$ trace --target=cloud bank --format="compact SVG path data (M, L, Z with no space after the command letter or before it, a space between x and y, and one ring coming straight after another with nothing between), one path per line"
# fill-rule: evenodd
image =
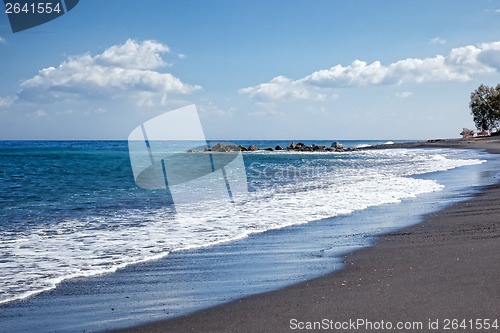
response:
M421 59L415 58L409 58L386 65L382 65L380 61L376 61L370 64L356 59L352 64L347 66L337 65L328 69L320 70L298 80L292 80L284 76L279 76L266 83L251 87L241 89L240 93L247 94L253 98L264 101L286 99L293 99L298 100L303 99L324 99L330 88L358 87L384 85L400 85L406 83L421 83L433 81L454 81L463 82L471 80L474 76L497 73L500 69L500 42L494 42L481 44L477 46L468 46L452 49L447 56L438 55L434 57Z
M87 54L70 57L56 67L44 68L35 76L22 82L17 99L27 101L62 100L80 98L117 98L122 97L133 98L139 103L143 103L146 97L151 105L153 97L164 102L170 93L181 94L189 94L202 88L200 86L186 84L172 74L159 72L158 69L169 65L163 61L163 55L170 52L168 46L154 41L147 41L139 42L129 39L122 45L115 45L94 56Z
M252 87L241 89L240 92L248 94L252 97L266 99L308 99L323 100L326 98L326 94L322 93L318 87L310 86L305 85L301 80L294 81L284 76L277 76L268 83L261 84L256 87Z

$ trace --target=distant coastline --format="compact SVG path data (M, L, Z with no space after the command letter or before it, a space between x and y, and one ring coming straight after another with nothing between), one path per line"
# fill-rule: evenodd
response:
M499 154L500 152L500 136L486 136L484 137L458 138L459 139L433 139L425 141L406 142L400 143L395 143L388 145L376 145L358 148L361 150L380 149L414 148L444 148L467 149L484 149L492 153Z
M262 147L252 144L247 147L240 144L229 143L226 141L213 141L217 144L209 148L205 148L204 152L231 152L279 151L304 152L346 152L366 150L381 149L414 148L446 148L469 149L496 149L496 145L500 142L500 136L479 136L475 137L444 139L431 139L424 141L406 141L400 142L388 141L382 144L370 145L364 145L356 147L343 147L342 140L334 141L329 145L321 145L314 143L307 145L300 141L293 141L287 146L276 145L275 147ZM194 149L187 152L202 152ZM240 140L234 140L237 142Z

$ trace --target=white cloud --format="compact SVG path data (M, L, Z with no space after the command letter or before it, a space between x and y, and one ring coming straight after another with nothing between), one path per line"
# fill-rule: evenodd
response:
M498 71L500 71L500 42L496 42L492 43L485 43L480 45L481 51L478 55L478 60L482 63L486 65L494 68Z
M173 93L180 94L189 94L202 88L200 86L185 84L178 78L168 73L162 73L155 70L166 65L162 58L162 54L170 52L166 45L153 41L137 42L129 39L125 44L112 46L100 54L93 56L86 54L69 58L56 67L50 67L40 70L37 75L20 83L20 89L19 98L29 101L48 101L79 98L133 98L138 103L151 104L153 100L165 100L167 94Z
M240 93L245 93L254 98L266 100L269 99L307 99L322 100L326 99L327 95L319 91L321 90L313 87L307 87L299 81L293 81L286 77L282 76L277 76L268 83L263 83L255 87L244 88L240 90Z
M432 81L454 81L463 82L471 80L474 76L486 74L495 74L500 67L500 42L493 42L481 44L477 46L468 46L452 49L447 56L438 55L434 57L421 59L415 58L410 58L398 61L385 66L378 60L368 65L365 61L356 60L349 66L337 65L331 68L317 71L303 78L294 81L283 76L279 76L267 83L263 83L253 87L244 88L239 91L259 100L298 99L319 99L328 93L328 89L343 87L357 87L383 85L400 85L406 83L420 83Z
M135 69L155 69L166 65L162 58L162 54L171 52L168 46L151 40L138 43L135 40L128 39L125 44L112 46L106 50L101 54L94 57L94 62L99 65L122 68Z
M404 92L400 92L396 93L396 97L404 99L404 98L408 98L412 96L413 94L413 92L405 91Z
M178 54L178 57L181 59L185 59L186 57L186 55L184 54Z
M431 44L445 44L446 42L446 40L441 39L438 37L434 37L436 38L432 38L429 42Z
M500 9L496 9L495 11L496 13L500 13Z
M6 43L6 40L2 37L0 35L0 44L5 43Z

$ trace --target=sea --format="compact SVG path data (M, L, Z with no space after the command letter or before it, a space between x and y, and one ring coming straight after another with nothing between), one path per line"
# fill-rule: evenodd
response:
M343 265L342 256L351 251L371 245L378 235L419 222L422 215L472 196L483 186L493 182L492 170L498 170L498 158L483 151L444 149L394 149L333 152L260 151L240 153L242 163L237 171L245 176L245 197L228 203L217 197L205 197L203 202L192 202L182 209L168 189L150 189L137 186L127 141L0 141L0 332L94 332L178 316L249 295L276 289L340 269ZM263 147L288 146L292 141L240 141L233 143ZM398 142L369 140L339 141L346 148ZM334 140L302 140L307 145L316 144L330 146Z

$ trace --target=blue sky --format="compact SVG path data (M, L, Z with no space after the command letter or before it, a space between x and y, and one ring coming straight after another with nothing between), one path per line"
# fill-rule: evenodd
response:
M463 127L473 127L468 105L470 92L480 84L495 85L500 82L500 1L297 1L230 1L194 0L168 1L82 0L71 12L42 26L12 34L3 6L0 20L0 139L126 139L131 131L143 122L166 111L194 103L198 108L206 136L212 139L418 139L457 137Z

